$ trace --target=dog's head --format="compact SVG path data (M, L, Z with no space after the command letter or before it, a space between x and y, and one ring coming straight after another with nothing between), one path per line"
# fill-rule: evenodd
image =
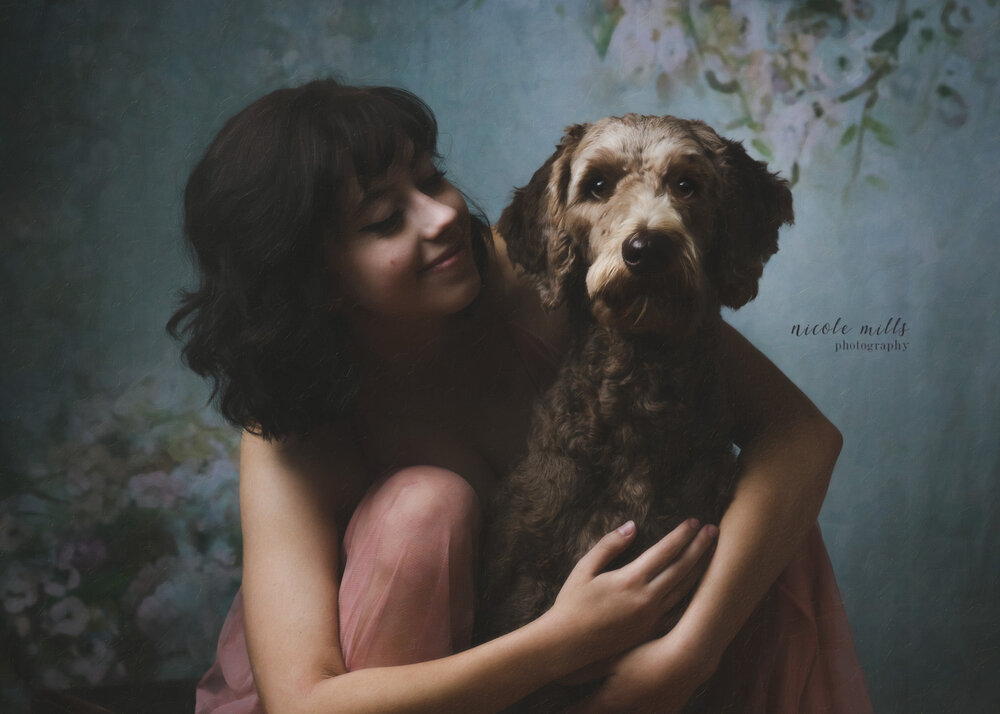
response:
M637 333L656 332L671 338L683 338L708 310L725 305L736 309L755 297L765 261L776 252L778 227L793 221L792 198L786 182L767 170L766 165L749 157L740 143L722 138L701 121L631 114L568 128L555 152L534 175L528 185L518 189L497 223L512 260L535 279L544 303L551 309L570 297L586 301L592 314L602 324Z

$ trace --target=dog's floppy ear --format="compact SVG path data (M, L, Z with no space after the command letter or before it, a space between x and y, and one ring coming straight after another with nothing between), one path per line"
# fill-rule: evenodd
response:
M569 281L577 255L570 237L561 227L569 187L571 159L575 149L586 130L586 125L575 125L567 128L556 150L534 174L528 184L515 190L512 201L501 214L497 227L505 242L512 262L521 267L535 282L545 307L553 310L565 300Z
M722 181L720 204L722 210L715 240L708 261L708 270L713 279L721 304L736 309L756 297L764 264L776 252L779 227L794 221L791 192L786 181L768 170L766 164L749 157L741 143L716 136Z

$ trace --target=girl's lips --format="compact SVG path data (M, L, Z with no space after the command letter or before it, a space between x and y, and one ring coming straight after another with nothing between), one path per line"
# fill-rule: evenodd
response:
M468 253L468 246L463 244L459 244L445 250L444 253L423 268L420 272L427 272L446 269L454 265L463 259Z

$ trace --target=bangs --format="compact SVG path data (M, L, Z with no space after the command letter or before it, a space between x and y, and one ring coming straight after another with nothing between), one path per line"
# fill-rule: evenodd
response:
M360 91L354 101L344 103L342 116L345 141L338 144L350 152L349 163L360 189L365 192L373 181L383 176L393 168L410 166L417 157L426 154L436 158L437 123L428 106L417 97L404 90L378 87Z

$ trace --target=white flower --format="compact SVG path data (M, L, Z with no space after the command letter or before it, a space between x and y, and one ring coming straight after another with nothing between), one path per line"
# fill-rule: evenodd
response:
M49 617L50 623L48 627L49 632L55 635L61 634L76 637L83 633L90 619L90 613L88 608L79 598L69 597L55 603L49 611Z
M787 173L798 157L801 163L807 156L802 156L802 150L813 131L816 118L812 106L803 102L775 106L774 111L766 118L764 130L768 141L774 153L774 167Z
M79 571L73 566L66 564L57 564L57 570L65 574L64 578L58 579L51 577L46 577L43 582L43 589L46 594L55 597L63 597L67 591L72 590L78 587L81 581L81 577Z
M659 68L663 71L669 73L682 67L687 60L690 52L689 41L681 27L675 23L663 28L656 42L656 58Z
M623 75L643 84L662 72L670 72L682 66L686 60L690 51L688 38L671 14L672 8L646 0L622 0L621 5L624 13L614 31L605 57Z
M97 685L104 679L110 669L117 664L115 654L102 639L90 638L90 654L74 660L70 666L70 670L73 674L84 678L92 685Z
M41 579L38 574L31 571L18 563L14 563L8 568L0 585L0 596L3 600L4 608L9 614L19 614L36 603L38 599L38 592Z

